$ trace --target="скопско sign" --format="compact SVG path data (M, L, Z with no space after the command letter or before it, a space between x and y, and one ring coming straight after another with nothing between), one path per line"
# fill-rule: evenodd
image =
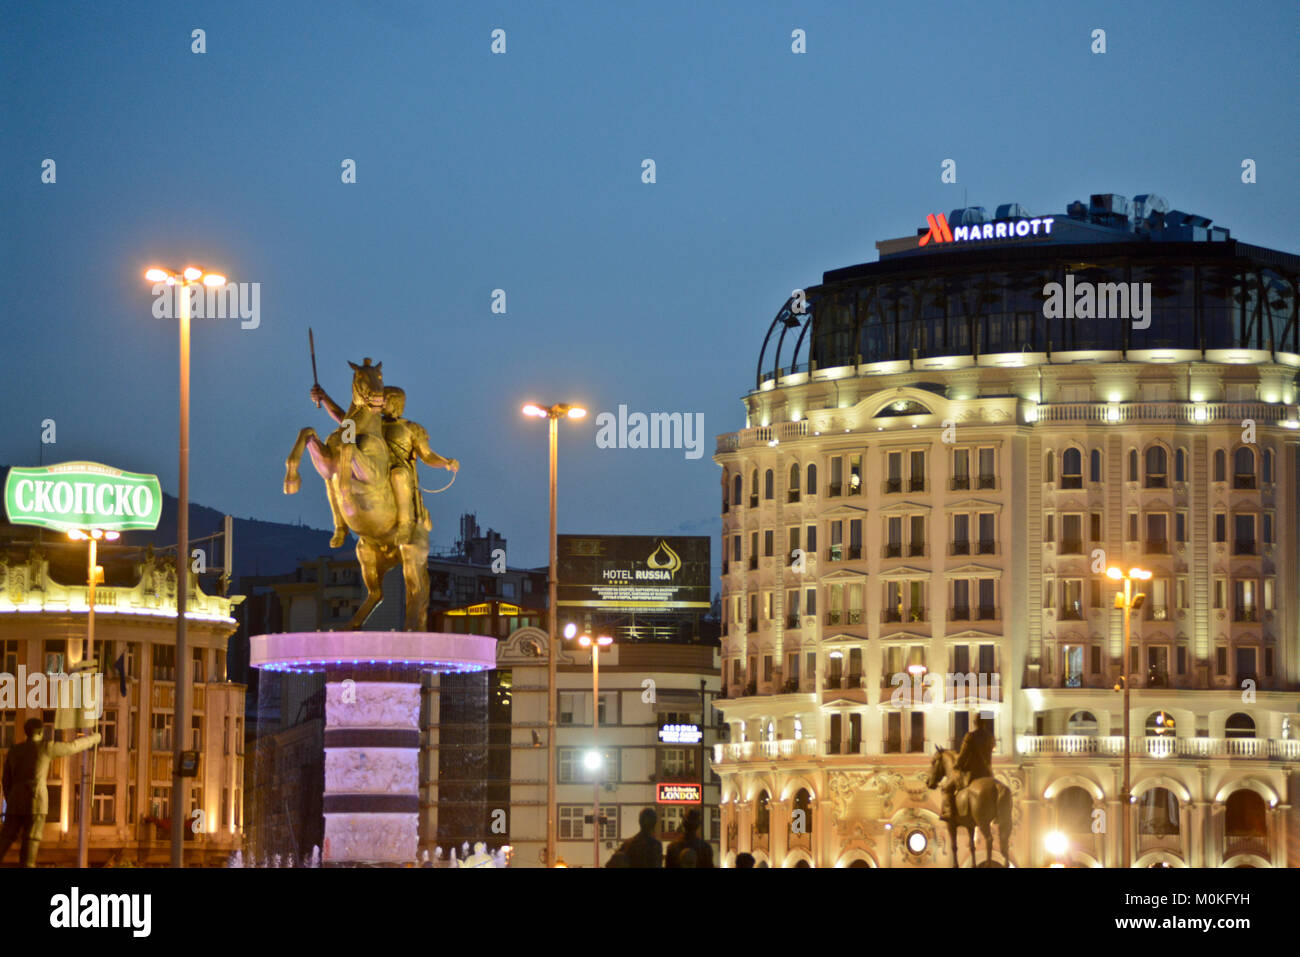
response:
M156 529L163 504L158 476L131 473L98 463L79 461L34 468L14 467L9 470L4 487L5 510L10 522L62 531L97 528L107 530Z

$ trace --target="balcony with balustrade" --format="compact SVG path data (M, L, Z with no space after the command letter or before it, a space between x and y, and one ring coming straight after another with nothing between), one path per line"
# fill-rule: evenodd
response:
M1220 758L1278 762L1300 762L1300 740L1287 739L1150 736L1130 736L1130 754L1137 758L1202 760L1209 758ZM1026 758L1093 757L1122 757L1123 735L1019 735L1017 739L1017 752Z
M804 737L797 739L781 739L773 741L726 743L713 745L713 766L759 762L802 760L817 757L820 753L816 738Z

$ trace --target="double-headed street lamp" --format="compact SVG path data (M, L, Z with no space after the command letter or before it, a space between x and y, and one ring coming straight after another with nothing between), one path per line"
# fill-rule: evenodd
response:
M1127 573L1116 566L1110 566L1105 574L1114 581L1123 581L1124 588L1122 593L1117 592L1114 607L1123 610L1123 646L1120 678L1116 690L1123 690L1123 752L1121 801L1122 867L1131 867L1130 760L1130 681L1131 613L1141 607L1147 595L1134 591L1134 582L1143 582L1152 579L1153 572L1133 566Z
M557 859L556 800L556 658L558 645L557 626L557 539L556 516L556 475L558 420L562 417L580 419L586 416L586 409L570 404L556 404L548 408L530 403L522 408L523 414L549 420L549 518L548 653L548 677L547 794L546 867L556 866Z
M599 797L600 781L599 770L603 762L598 743L599 721L599 652L601 648L611 645L613 640L610 636L602 635L594 638L586 633L577 638L578 644L591 650L593 685L593 731L591 759L586 763L593 774L593 866L599 869L601 832L600 823L600 801ZM572 638L576 629L573 624L566 626L565 637Z
M195 266L188 266L179 273L156 266L145 271L145 278L154 283L165 283L170 287L177 287L179 330L180 397L179 402L179 462L177 524L177 597L175 712L172 789L171 828L171 867L183 867L184 814L182 795L187 783L181 773L185 738L190 728L189 693L193 670L189 660L186 638L186 619L189 552L188 520L189 436L190 288L196 286L219 287L226 283L224 275L205 271Z

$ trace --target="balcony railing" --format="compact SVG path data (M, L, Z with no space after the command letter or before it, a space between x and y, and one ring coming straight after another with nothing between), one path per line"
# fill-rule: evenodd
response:
M752 632L756 632L758 629L758 618L749 618L747 623L748 625L748 631Z
M746 742L719 744L713 746L713 763L718 764L780 759L788 759L814 756L818 754L817 742L815 738L804 737L799 739L785 739L769 742Z
M798 503L800 500L800 491L797 489L790 489L787 494L787 499L788 503Z
M1156 422L1184 423L1227 422L1239 424L1246 419L1274 423L1296 418L1296 407L1278 403L1248 402L1199 403L1191 402L1117 403L1101 402L1097 403L1081 402L1077 403L1053 403L1038 405L1037 420L1041 422L1094 422L1110 424L1133 422L1151 423Z
M971 548L969 540L953 541L950 547L950 555L969 555Z
M828 484L828 496L833 497L842 495L842 483L832 482Z
M850 545L848 549L848 560L852 561L861 559L862 555L862 549L860 545Z
M887 543L884 547L884 558L894 558L901 557L902 553L902 543Z
M1148 539L1146 543L1145 550L1145 554L1169 554L1168 539Z
M902 488L902 482L901 478L891 478L885 480L884 487L884 492L888 494L901 492Z
M978 620L995 620L999 617L995 606L987 605L980 605L977 611Z
M959 475L953 477L950 484L951 490L969 490L971 487L970 475Z
M925 492L926 482L924 478L918 478L914 477L909 480L908 486L910 492Z
M757 494L752 494L749 498L749 507L754 508L758 507L759 503L759 498Z
M926 551L925 543L921 542L914 542L909 544L908 554L913 557L920 556L924 556Z
M996 476L989 474L982 474L978 476L977 484L979 490L992 490L996 488Z
M970 621L970 605L958 606L951 609L949 619L955 621Z
M748 566L750 570L757 570L758 566L758 556L754 555L751 555L748 560Z
M980 540L978 544L978 554L994 554L996 550L996 545L994 541L990 540Z
M1290 739L1175 737L1164 736L1132 736L1130 740L1130 753L1139 757L1201 759L1219 757L1300 762L1300 740ZM1095 754L1105 756L1118 756L1122 754L1123 736L1062 735L1044 736L1020 735L1017 742L1019 754L1030 756L1065 756L1079 754Z
M1233 553L1237 555L1256 555L1256 543L1252 540L1237 540L1234 544Z
M1234 489L1256 489L1256 477L1253 475L1234 475L1233 484Z
M796 614L797 615L786 615L786 629L797 629L801 627L801 621L800 616Z
M1070 475L1065 475L1063 474L1061 478L1061 489L1082 489L1082 474Z
M1061 543L1061 554L1082 554L1083 550L1083 543L1081 539L1063 539Z

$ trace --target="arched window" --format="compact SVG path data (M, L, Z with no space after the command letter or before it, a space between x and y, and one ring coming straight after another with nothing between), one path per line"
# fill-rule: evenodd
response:
M1055 455L1053 451L1049 450L1046 454L1045 458L1044 473L1044 482L1055 482Z
M1145 732L1147 736L1164 737L1170 737L1175 736L1175 719L1164 710L1151 713L1145 721Z
M809 495L817 495L817 467L815 463L811 463L807 466L806 475L806 490Z
M1138 829L1140 834L1158 836L1176 835L1180 833L1179 803L1176 794L1161 786L1145 791L1137 801Z
M1275 481L1274 474L1274 454L1272 449L1265 449L1263 455L1262 481L1266 484L1271 484Z
M1168 465L1166 449L1159 445L1152 445L1146 451L1145 488L1162 488L1167 487L1168 481L1167 469Z
M1137 449L1130 449L1128 456L1128 475L1127 479L1130 483L1139 481L1138 469L1139 459Z
M770 798L768 793L765 789L758 795L754 825L755 833L765 835L770 832Z
M1077 711L1071 715L1067 724L1067 733L1071 735L1096 735L1098 730L1098 723L1093 713L1086 711Z
M1056 797L1059 829L1068 834L1081 835L1092 835L1093 797L1081 787L1073 786L1065 789Z
M1215 450L1214 458L1213 473L1213 481L1218 482L1222 482L1226 481L1226 455L1223 449Z
M1229 716L1225 723L1225 738L1254 738L1256 734L1256 726L1254 720L1247 714L1238 712Z
M1102 454L1100 450L1096 449L1091 451L1090 482L1099 483L1103 481L1102 474Z
M736 507L741 507L743 497L742 482L742 476L738 472L733 479L733 502Z
M751 471L750 494L750 506L755 508L758 504L759 495L758 484L758 471L756 468Z
M794 868L810 868L811 866L806 859L801 858L795 863Z
M789 472L788 501L792 503L800 501L800 468L797 463L791 465Z
M1082 456L1079 449L1071 447L1065 450L1062 455L1061 472L1061 483L1063 488L1070 489L1077 489L1082 488Z
M1253 853L1268 856L1268 838L1266 806L1262 796L1248 789L1240 789L1230 794L1225 804L1225 857L1230 857L1238 853Z
M1175 451L1175 470L1174 481L1178 483L1186 482L1186 454L1184 449L1180 448Z
M1256 458L1254 450L1247 446L1241 446L1234 454L1234 475L1233 486L1237 489L1252 489L1256 487Z
M725 515L729 510L729 480L725 469L722 476L722 511Z
M764 500L772 500L774 497L774 472L771 468L765 471L764 482Z
M811 807L811 795L806 789L802 788L795 793L792 803L792 832L795 825L801 823L803 831L794 831L795 834L811 835L813 819Z

